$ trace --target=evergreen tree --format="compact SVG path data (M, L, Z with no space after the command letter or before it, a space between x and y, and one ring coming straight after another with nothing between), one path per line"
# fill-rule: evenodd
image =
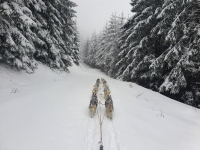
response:
M105 72L107 74L114 77L116 69L115 70L116 57L118 57L117 49L118 50L119 49L117 45L117 39L120 32L121 31L120 28L123 24L124 23L124 19L123 14L120 16L115 15L117 14L113 14L110 19L108 23L106 23L106 25L103 30L99 35L93 34L91 39L90 42L90 49L88 50L89 54L87 58L87 62L90 66L98 68Z
M88 59L87 58L89 54L90 42L89 37L84 45L83 50L83 58L82 58L84 63L88 64L86 63L88 63Z
M63 1L53 0L50 1L46 0L6 0L2 0L0 6L0 11L1 15L0 22L0 56L1 62L9 65L18 69L24 69L28 72L32 72L36 68L37 64L35 60L40 61L52 68L62 69L63 70L68 71L67 67L71 65L71 60L70 56L72 56L73 36L75 31L74 26L75 22L71 19L75 16L75 12L72 8L76 6L76 4L68 0Z
M105 59L106 50L105 50L107 42L108 42L108 38L107 34L108 28L107 22L103 30L104 31L101 31L98 37L99 37L98 40L98 50L97 50L95 58L96 62L96 67L102 70L102 71L105 69L103 69L105 65L104 59Z
M198 41L199 37L198 32L199 16L199 5L197 1L178 0L152 1L136 1L132 0L133 11L135 14L124 26L124 32L118 40L121 45L121 51L119 54L120 58L116 66L119 68L117 76L123 80L136 82L146 87L153 89L173 98L191 105L196 106L200 103L199 97L200 97L199 90L200 86L198 77L199 69L199 50Z
M197 1L191 1L181 0L171 1L167 0L163 5L162 11L158 16L159 19L161 17L160 26L156 28L165 28L163 35L165 35L165 42L169 45L150 67L152 71L151 72L151 79L156 79L154 78L160 79L164 77L164 81L161 85L158 90L163 93L174 98L191 105L196 106L199 104L200 91L199 82L199 66L200 68L199 59L199 47L198 43L199 39L198 31L199 17L199 5ZM155 29L160 33L161 33L160 29Z
M72 50L72 54L71 58L72 58L74 63L77 65L79 65L80 56L79 55L80 40L80 39L78 30L76 25L74 26L75 30L73 37L73 43Z
M157 47L158 46L157 41L159 38L155 36L154 37L150 37L150 33L152 29L158 22L156 18L156 14L162 3L162 0L156 0L140 1L132 0L131 6L132 5L133 6L132 10L135 14L124 26L124 34L118 39L119 43L119 44L123 43L121 46L121 53L120 51L119 55L121 58L117 64L121 69L118 72L118 78L122 78L123 80L134 81L139 80L142 84L146 85L146 82L144 82L145 78L148 78L148 67L155 58L154 51L156 46Z
M95 67L95 59L94 59L96 54L97 48L96 50L97 46L97 37L98 39L96 32L93 32L90 42L90 46L88 50L88 52L87 61L90 66Z
M180 101L197 107L200 103L200 48L199 44L200 34L199 24L200 19L199 17L200 3L196 0L140 0L142 1L132 0L131 4L134 15L124 24L122 28L118 28L116 19L113 15L107 25L99 36L96 51L86 51L88 52L93 63L92 67L96 67L99 68L110 76L119 79L136 82L141 85L159 92ZM118 32L114 31L117 26ZM90 47L94 46L92 42Z
M117 68L116 67L116 63L117 63L119 59L118 55L120 51L120 46L117 41L119 36L121 35L122 31L121 27L123 26L126 18L125 18L123 13L122 12L121 16L114 16L116 17L115 22L115 23L112 34L112 39L114 40L110 41L111 47L110 45L110 50L109 54L111 55L107 55L110 57L109 64L109 66L107 74L112 77L116 77Z

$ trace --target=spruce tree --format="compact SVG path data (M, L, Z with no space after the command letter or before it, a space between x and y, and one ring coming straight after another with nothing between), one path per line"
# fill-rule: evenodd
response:
M97 37L98 39L96 32L93 32L90 42L90 46L88 52L88 56L87 57L88 61L87 61L90 66L95 67L95 58L94 60L97 50Z
M153 42L153 40L157 41L158 37L150 37L150 32L154 26L159 22L156 18L156 11L160 6L161 8L162 0L156 0L140 1L132 0L132 12L136 14L124 25L124 33L119 39L119 44L123 43L121 46L121 51L118 55L122 57L121 58L117 64L118 65L120 69L118 72L118 78L122 78L124 80L134 81L138 80L142 83L146 77L147 79L148 77L148 67L151 63L154 60L155 56L153 52L155 48L158 44L155 42Z
M75 16L75 12L72 8L76 6L76 4L68 0L64 1L50 0L52 1L44 0L38 0L40 1L32 0L13 0L5 1L7 0L2 0L0 4L0 11L1 15L0 22L0 56L1 62L9 65L18 69L24 69L28 72L32 72L36 68L37 64L35 60L42 62L50 67L68 71L67 67L71 65L72 47L74 43L73 39L73 35L75 31L74 26L75 22L71 19Z
M76 25L73 27L75 28L75 32L73 34L73 42L72 49L72 53L71 57L73 61L76 65L79 65L80 56L79 55L80 39L78 30Z
M150 67L152 70L151 75L152 79L157 78L162 78L164 75L164 81L159 88L160 92L167 95L186 103L195 106L199 105L199 98L200 94L199 85L199 66L200 68L199 59L199 48L198 44L199 38L198 32L199 16L199 5L197 1L175 0L177 1L166 1L164 4L161 13L157 16L163 20L161 20L159 28L165 28L165 33L162 34L165 35L165 42L169 45L167 49L162 53ZM168 25L166 28L166 21ZM158 33L162 31L158 31Z
M101 70L110 76L115 78L134 82L180 101L197 107L200 103L200 50L199 43L200 39L199 18L200 3L196 0L141 0L143 1L132 0L131 4L134 15L119 29L119 23L115 16L113 15L103 31L97 37L98 44L94 45L91 39L87 50L88 56L89 54L88 64ZM94 47L96 47L95 52Z
M89 37L84 44L83 49L83 54L82 52L83 57L82 58L84 63L88 64L88 59L87 58L89 54L90 42Z
M119 49L117 45L117 39L120 32L121 31L120 28L123 24L125 19L122 14L122 16L118 16L115 14L113 14L110 19L108 23L107 22L103 30L99 35L93 34L93 35L90 41L90 48L88 58L88 62L87 62L90 66L98 68L105 72L107 74L114 77L116 69L115 70L115 65L118 55L118 54L117 50Z

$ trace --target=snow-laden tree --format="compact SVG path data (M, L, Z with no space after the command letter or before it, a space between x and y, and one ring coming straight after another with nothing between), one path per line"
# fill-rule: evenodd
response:
M82 58L83 62L87 64L87 60L89 60L87 58L89 54L90 43L90 39L88 38L84 44L82 54Z
M87 58L86 57L88 65L93 66L91 67L95 67L95 63L96 65L95 61L94 57L95 57L97 50L98 38L98 34L97 36L96 32L93 32L92 36L89 43L91 43L89 45L89 49L86 51L88 51L88 55L86 56Z
M24 69L28 71L26 72L30 72L36 68L37 64L34 60L33 56L36 51L36 50L33 45L25 36L22 32L23 32L22 28L25 26L28 33L33 32L30 30L34 28L38 25L33 21L32 17L33 18L31 11L26 7L21 6L20 4L13 1L1 1L0 8L0 58L1 62L17 68L18 69Z
M136 82L141 85L150 88L182 102L195 106L200 105L200 26L200 2L196 0L132 0L131 2L133 15L123 26L123 27L119 29L117 34L113 34L114 28L112 28L112 22L116 22L113 17L100 34L95 54L91 58L95 67L99 68L112 77L128 81Z
M104 61L106 65L106 72L109 76L114 77L117 71L116 64L118 60L118 55L120 50L118 45L117 40L122 31L121 28L124 24L126 18L124 17L123 13L119 16L115 15L117 14L111 16L110 23L109 21L108 33L109 37L108 35L109 42L108 42L106 47L108 48L107 53L105 56L105 61Z
M127 81L134 81L144 86L158 91L166 95L191 105L198 106L200 97L199 70L199 28L199 11L200 9L198 1L178 0L168 0L152 1L146 0L140 1L132 0L131 4L133 7L132 12L136 13L131 17L123 27L123 34L119 37L118 41L121 51L119 54L120 58L116 64L119 69L117 73L117 77Z
M114 77L116 69L115 66L115 64L117 60L118 54L118 50L117 41L116 41L121 29L120 29L124 23L125 18L124 18L123 14L119 16L118 16L115 14L113 14L110 19L108 23L107 23L102 31L99 35L93 34L91 39L90 42L90 47L88 51L87 49L88 54L86 64L87 62L90 66L98 68L105 72L109 75Z
M63 1L55 0L1 0L0 5L0 61L18 69L24 69L28 72L32 72L36 68L37 64L35 60L40 61L52 68L61 69L67 71L67 67L71 65L71 57L73 52L72 48L74 43L73 36L75 31L74 26L75 24L72 18L75 17L75 12L72 8L76 6L76 4L68 0L61 0Z
M131 10L134 14L127 22L123 27L123 34L119 37L118 42L120 46L120 50L121 50L119 54L120 58L117 63L116 66L120 68L119 69L117 74L118 78L120 78L124 80L132 81L141 80L139 81L145 85L146 85L145 80L145 78L147 78L150 76L148 74L149 66L154 59L155 59L155 55L154 53L155 49L159 47L159 38L156 36L152 37L151 38L150 33L153 27L155 27L158 22L156 18L157 12L160 10L162 3L163 0L141 0L143 1L132 0L132 10Z
M80 56L79 55L80 42L80 38L78 30L76 25L73 27L75 28L75 32L73 34L73 39L72 52L71 57L73 61L76 65L79 65Z
M190 1L186 0L166 0L162 7L162 11L158 14L157 18L161 20L158 26L154 28L154 33L161 35L165 37L165 43L168 47L162 50L162 54L152 63L150 67L151 71L151 79L163 81L160 86L160 83L156 85L159 91L165 94L173 97L188 104L196 106L200 101L200 86L199 82L200 70L200 55L199 43L200 37L198 32L200 23L199 19L199 13L200 7L197 0Z

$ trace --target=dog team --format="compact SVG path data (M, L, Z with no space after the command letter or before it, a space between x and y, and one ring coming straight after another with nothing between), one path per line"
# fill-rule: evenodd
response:
M104 90L104 94L105 104L106 114L107 118L108 118L112 119L113 111L114 111L113 102L110 94L111 92L108 85L106 80L102 78L101 77L101 82L103 83ZM99 88L100 80L100 79L97 79L95 85L93 86L92 95L90 102L89 108L90 110L90 115L92 119L94 115L95 115L98 104L98 101L97 96Z

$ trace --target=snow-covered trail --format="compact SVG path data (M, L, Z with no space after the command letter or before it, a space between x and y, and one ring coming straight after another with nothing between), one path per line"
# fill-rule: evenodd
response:
M84 140L84 150L99 150L99 147L100 145L96 143L100 143L101 136L100 127L100 122L103 122L102 129L102 140L104 148L104 149L109 150L121 150L125 149L121 146L120 139L119 140L118 135L119 131L116 129L115 124L116 123L115 118L111 120L106 117L105 109L105 105L100 105L105 103L105 99L103 97L103 84L100 84L98 94L98 99L100 103L97 110L96 117L94 118L89 118L85 120L84 127L86 128ZM101 115L101 119L100 121L100 117Z
M70 69L70 74L54 72L41 64L35 74L29 75L22 72L16 72L4 67L0 66L0 150L95 150L99 150L100 132L100 128L97 114L94 118L89 118L89 111L88 107L92 92L93 86L98 78L102 77L106 79L110 87L115 109L113 119L111 120L105 117L103 124L103 138L104 150L133 150L131 149L144 150L198 150L200 146L200 111L197 109L170 99L150 90L144 88L137 85L119 81L108 77L98 70L90 68L86 66L75 66ZM103 115L104 106L101 106Z

